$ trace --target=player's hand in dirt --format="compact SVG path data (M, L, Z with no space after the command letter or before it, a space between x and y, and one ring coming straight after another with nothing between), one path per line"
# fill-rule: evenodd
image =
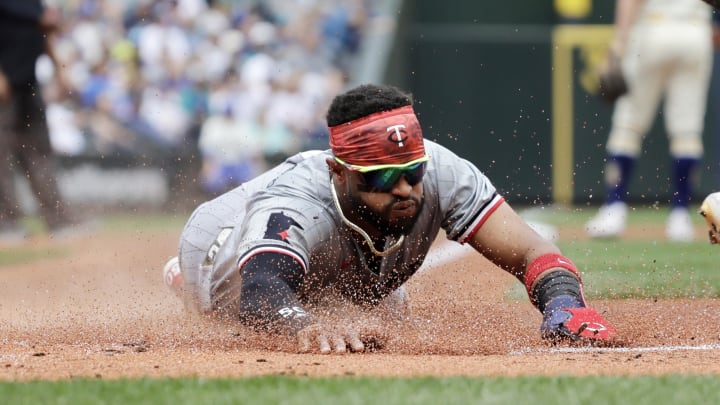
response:
M617 332L613 325L601 316L596 310L583 306L576 298L568 296L559 296L550 301L544 310L541 328L542 337L547 340L558 342L566 341L575 342L601 343L613 341L617 336Z
M299 347L299 351L304 353L311 352L318 352L322 354L354 352L362 352L370 348L380 346L383 339L378 325L372 324L358 324L345 326L343 325L332 326L318 323L315 323L300 330L297 334Z

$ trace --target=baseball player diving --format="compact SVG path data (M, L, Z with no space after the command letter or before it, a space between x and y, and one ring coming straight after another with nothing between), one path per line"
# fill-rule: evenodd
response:
M367 84L334 97L326 116L330 134L330 150L301 152L258 177L196 208L181 234L178 257L165 264L166 282L180 290L187 308L201 313L228 316L258 330L296 336L299 352L363 352L373 332L351 321L327 324L312 310L330 297L363 309L394 308L400 312L409 304L403 285L421 266L440 229L445 231L448 239L469 245L523 283L532 303L542 313L541 336L551 342L574 341L597 343L612 341L617 335L615 328L586 302L579 270L554 244L540 236L517 215L478 167L435 142L423 139L422 130L413 108L411 95L391 86Z

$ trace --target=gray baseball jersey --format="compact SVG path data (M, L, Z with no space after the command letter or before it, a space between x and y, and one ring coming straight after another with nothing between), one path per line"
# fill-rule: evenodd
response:
M425 140L425 149L430 158L423 181L424 203L417 221L399 249L384 257L375 256L361 245L357 234L343 223L332 198L330 176L326 161L332 155L330 151L314 151L297 154L268 172L217 198L198 206L181 234L179 258L182 272L194 304L203 312L237 307L241 288L240 268L252 257L261 253L274 252L292 257L306 272L297 294L301 302L314 302L329 294L337 294L356 303L372 302L383 298L398 288L419 269L439 231L443 229L449 239L465 243L503 201L487 177L472 164L439 144ZM389 237L385 246L391 246L396 240Z

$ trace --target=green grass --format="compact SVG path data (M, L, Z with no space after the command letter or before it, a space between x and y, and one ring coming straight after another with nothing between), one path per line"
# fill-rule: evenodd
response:
M675 243L667 241L663 233L659 235L645 234L642 239L580 240L560 240L558 244L564 254L573 260L582 273L588 298L720 298L720 269L717 262L720 257L720 246L712 246L705 238L689 243ZM579 229L596 212L595 208L558 208L535 209L526 213L525 217L545 222L560 227L572 227ZM668 212L666 208L649 207L631 210L629 217L629 227L651 225L656 229L665 222ZM527 295L521 286L515 286L509 294L514 299ZM703 220L698 214L694 219L697 224L702 224Z
M101 221L102 228L106 230L117 231L133 231L137 230L150 231L175 230L179 234L188 218L190 214L174 215L158 215L142 214L138 215L128 214L119 214L104 217Z
M18 247L11 249L0 249L0 269L1 271L3 266L8 266L48 259L55 259L64 257L69 255L69 250L56 247L46 248Z
M686 244L668 242L661 239L657 241L624 240L604 241L562 242L559 244L565 255L571 258L582 272L586 287L586 292L589 296L609 298L720 298L720 272L718 267L719 249L705 241L700 241Z
M524 218L530 218L545 221L560 226L582 227L597 211L599 207L595 206L580 206L548 205L548 206L524 208L525 207L516 207L517 210L522 213ZM628 221L628 226L651 224L655 225L664 223L669 212L668 206L661 206L631 205L629 206ZM692 218L698 224L703 222L702 216L696 215ZM691 214L695 213L699 210L699 205L689 207Z
M186 215L139 214L118 214L106 216L98 220L93 232L110 232L119 233L165 231L175 232L179 235L186 220ZM0 272L2 267L27 263L48 259L57 259L72 255L72 250L59 244L49 246L43 245L37 246L23 245L0 248ZM29 217L22 220L23 226L32 234L40 234L45 232L45 226L38 217Z
M257 377L241 379L214 379L118 380L114 381L80 380L52 382L0 383L0 397L7 404L134 404L313 404L518 404L626 404L641 405L674 404L720 404L720 379L712 376L616 377L587 377L577 378L562 376L557 377L489 378L414 378L410 379L351 377L329 378L281 377Z
M655 377L584 377L422 378L394 379L361 377L315 378L272 376L235 379L198 379L74 380L64 381L0 382L0 397L3 404L226 404L431 404L631 404L635 405L678 404L720 404L720 380L717 376L683 375ZM566 255L574 260L583 273L587 296L594 298L619 298L720 297L720 272L716 265L720 247L710 245L703 240L688 244L669 243L661 236L644 240L613 240L609 241L573 240L560 241L559 245ZM178 216L154 216L121 215L103 219L103 231L130 232L141 229L166 230L180 230L186 218ZM541 220L559 226L579 227L594 213L594 209L551 209L541 212ZM60 249L37 252L15 248L10 259L5 252L0 251L0 264L64 254ZM633 211L629 224L660 224L665 220L666 210L649 208ZM520 285L508 294L526 300L526 291Z

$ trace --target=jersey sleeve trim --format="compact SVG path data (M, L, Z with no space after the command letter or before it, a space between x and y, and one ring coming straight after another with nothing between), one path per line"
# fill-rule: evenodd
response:
M503 197L498 194L495 194L492 199L487 202L481 209L476 217L469 225L466 230L458 239L459 243L463 244L470 240L496 209L505 201Z
M290 249L284 248L274 245L260 245L250 250L240 257L237 268L240 269L251 259L257 255L263 253L276 253L285 255L290 257L302 267L305 274L307 274L307 267L301 255Z

